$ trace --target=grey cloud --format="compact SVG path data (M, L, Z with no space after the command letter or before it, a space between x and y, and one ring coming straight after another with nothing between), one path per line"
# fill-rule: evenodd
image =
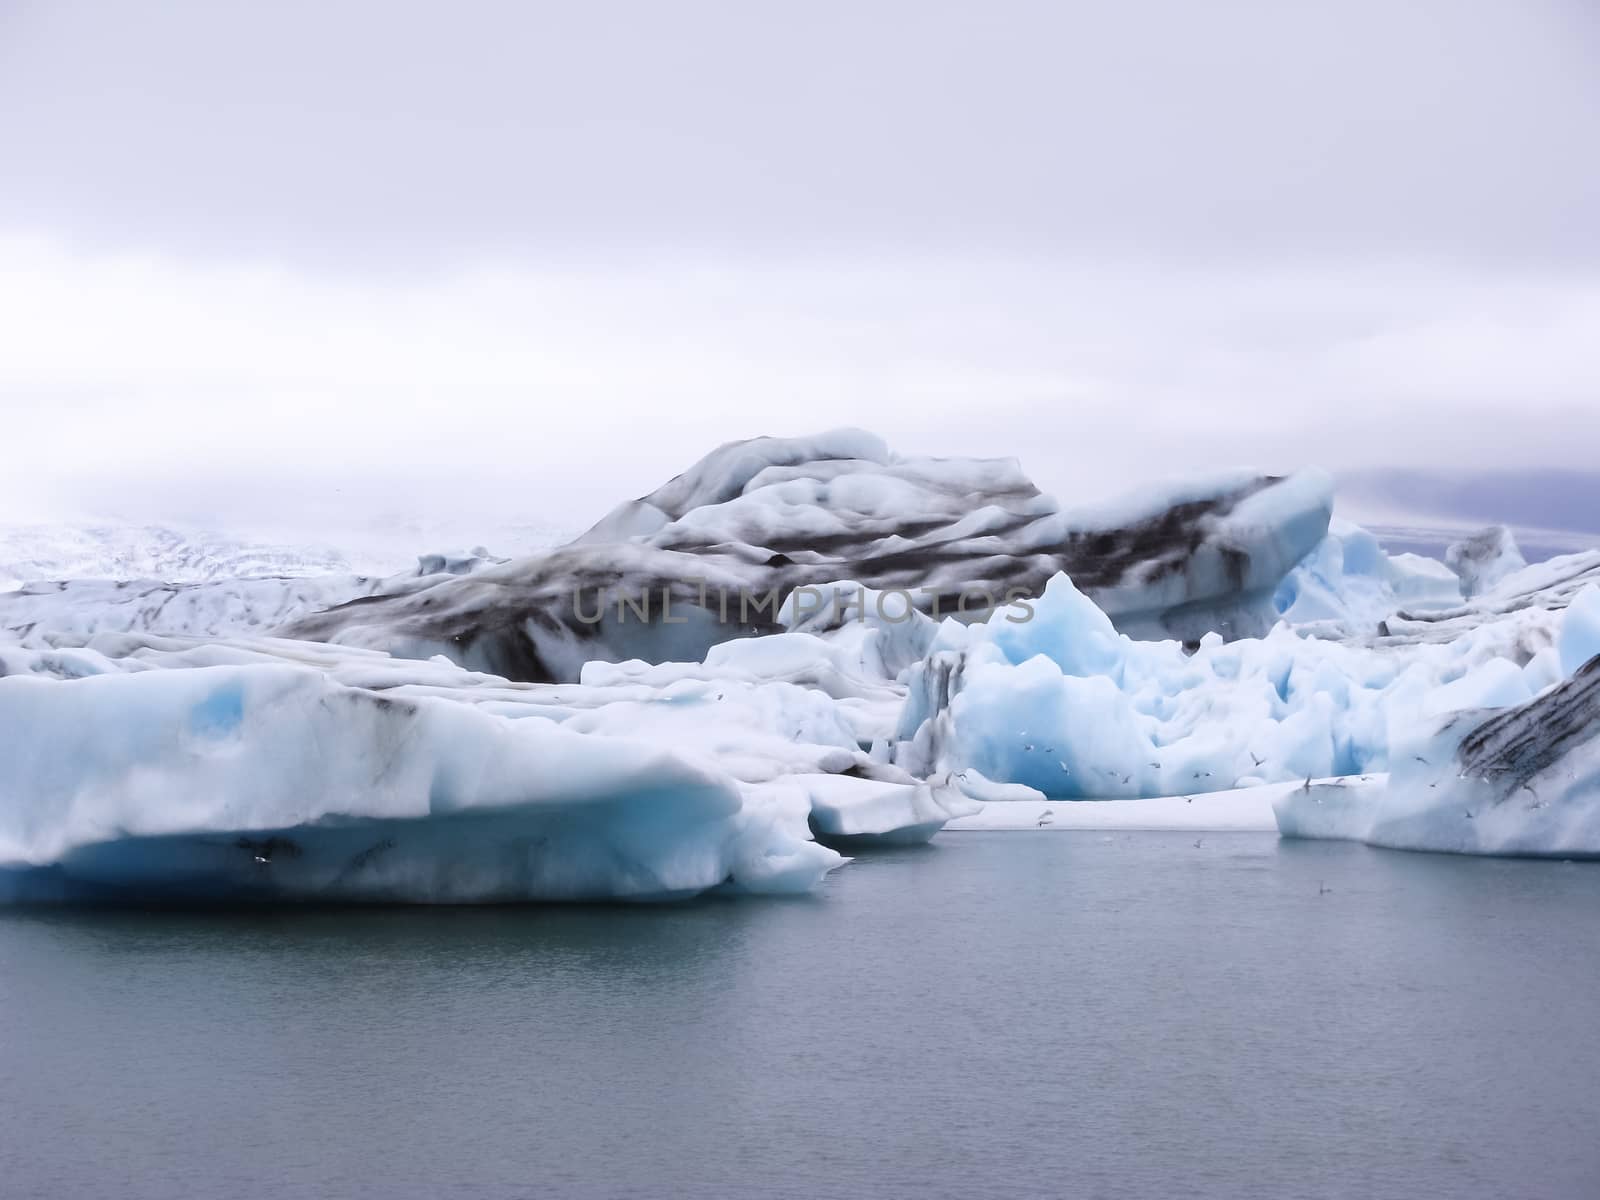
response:
M255 4L176 0L159 5L9 2L0 53L0 224L126 244L349 261L363 270L496 252L592 258L666 247L948 250L1023 254L1127 251L1225 260L1327 254L1424 254L1487 262L1600 263L1600 162L1590 144L1600 121L1600 16L1587 0L1348 0L1335 4L1275 0L945 3L913 0L795 5L469 2L444 6L404 0Z
M865 424L907 452L1019 455L1040 484L1069 500L1201 466L1507 468L1582 467L1600 435L1600 379L1592 347L1600 316L1600 8L1588 0L1298 0L810 3L463 3L0 0L0 410L23 452L0 478L9 509L323 522L404 502L432 512L581 522L729 438Z

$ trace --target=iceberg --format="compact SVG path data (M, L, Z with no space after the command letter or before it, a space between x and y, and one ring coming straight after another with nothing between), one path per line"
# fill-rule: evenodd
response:
M1459 605L1399 610L1379 623L1376 642L1391 647L1427 642L1444 643L1494 627L1508 628L1514 625L1545 626L1560 616L1586 588L1600 583L1600 550L1590 550L1556 557L1521 568L1503 577L1492 587L1464 599Z
M843 860L809 838L803 817L747 800L731 776L642 740L569 730L551 722L513 720L443 699L396 697L341 685L306 667L258 664L115 672L65 680L33 674L0 677L0 721L9 749L0 761L0 897L13 900L357 901L462 902L682 897L717 888L762 892L805 891Z
M1448 547L1445 554L1445 564L1460 578L1462 595L1469 598L1492 589L1506 578L1527 565L1510 529L1503 525L1495 525L1482 530Z
M1377 786L1359 789L1310 788L1288 792L1274 804L1278 828L1284 836L1352 840L1391 848L1477 854L1583 858L1600 858L1600 658L1589 659L1572 677L1518 706L1461 712L1433 727L1416 729L1388 778Z
M1556 623L1495 625L1449 643L1384 648L1307 636L1282 623L1262 638L1226 643L1213 633L1195 645L1131 640L1064 574L1051 581L1025 624L999 614L980 625L943 624L926 658L907 671L908 699L897 727L892 761L917 775L974 769L993 781L1024 785L1051 799L1170 796L1203 793L1273 782L1387 771L1395 732L1430 705L1439 710L1525 700L1552 677Z
M1385 552L1372 533L1333 517L1327 477L1237 472L1067 510L1036 490L1014 461L899 457L872 435L848 429L814 437L730 442L651 494L619 506L569 545L508 561L479 548L426 554L404 574L32 582L0 599L0 899L456 902L672 897L809 890L857 847L926 841L944 828L1250 829L1489 853L1588 853L1595 782L1588 719L1600 638L1600 552L1519 567L1508 545L1444 562Z
M1279 618L1303 632L1335 637L1375 633L1383 620L1402 609L1422 611L1460 606L1464 596L1456 572L1436 560L1409 553L1388 555L1371 532L1335 517L1324 540L1283 578L1272 599Z
M1264 632L1276 619L1271 595L1284 575L1325 537L1331 512L1331 484L1319 471L1280 477L1235 472L1176 487L1150 489L1112 504L1066 511L1036 489L1014 460L898 457L871 433L843 430L808 438L761 438L725 445L655 492L619 507L565 548L418 587L377 588L341 604L294 618L276 630L284 636L367 647L411 657L445 655L465 666L527 681L573 681L587 661L697 661L718 643L780 631L774 613L794 594L849 579L922 611L973 618L1039 592L1051 575L1068 570L1124 630L1139 636L1197 638L1214 629L1231 638Z
M904 695L892 678L928 636L933 623L843 622L801 616L790 633L715 647L705 664L589 663L573 685L532 684L463 669L446 659L402 659L368 649L257 636L214 638L122 633L32 635L25 643L0 644L0 695L17 707L0 709L0 728L37 748L12 762L0 809L27 826L0 827L0 853L14 898L173 895L230 899L390 899L415 901L672 897L703 890L782 891L809 884L842 859L820 846L925 841L948 821L980 807L958 784L914 777L869 752L886 741ZM222 740L228 754L212 776L183 733L223 679L252 700ZM98 772L61 786L114 800L119 781L146 781L119 800L119 817L84 824L80 800L49 797L57 757L86 771L97 753L104 759ZM234 800L225 812L202 812L175 829L161 823L182 805L164 797L196 790ZM504 858L494 846L533 841L574 866L566 876ZM607 796L573 812L583 790L627 758L622 752L657 754L617 780ZM130 712L161 713L168 719L136 743L98 737ZM339 864L365 853L369 833L402 878L383 875L370 855L355 874ZM270 698L260 689L287 670L293 703ZM56 716L36 728L11 715L44 712L39 696L52 700ZM394 732L377 734L349 713L379 711ZM415 782L442 774L441 754L467 788ZM253 852L266 842L293 855L255 864ZM711 821L696 814L713 793L727 812ZM462 867L476 856L495 866L473 876ZM575 792L546 795L564 773ZM329 798L321 808L290 799L319 794ZM672 772L692 774L680 787L664 787ZM560 842L547 836L552 822L568 833ZM544 761L564 746L571 762Z

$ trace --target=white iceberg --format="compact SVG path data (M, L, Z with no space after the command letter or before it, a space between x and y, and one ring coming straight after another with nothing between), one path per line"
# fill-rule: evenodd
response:
M885 747L904 695L892 676L925 645L933 623L850 621L830 626L819 618L796 620L808 630L717 646L705 664L589 663L576 684L528 684L463 669L446 660L399 659L367 649L264 637L204 638L131 633L32 635L25 644L0 645L0 694L52 697L63 725L97 747L92 729L114 725L117 704L157 712L176 703L166 726L121 752L86 788L147 775L161 784L124 798L136 818L113 826L137 832L140 853L157 845L140 806L164 817L176 809L163 795L196 787L215 797L267 788L244 820L203 813L183 830L247 877L201 880L167 855L126 886L156 888L163 870L192 893L406 899L640 897L689 892L718 884L745 890L781 890L819 875L813 836L840 843L920 841L979 806L959 786L914 778L870 752ZM526 751L499 774L506 789L553 787L568 768L539 760L554 747L575 747L614 767L622 748L653 749L674 770L696 770L735 799L731 827L765 830L767 841L695 819L694 789L665 795L656 783L660 768L618 781L618 798L588 810L586 850L562 842L561 854L593 867L582 882L533 874L519 883L489 845L439 841L430 826L439 813L396 808L391 778L363 775L365 725L350 725L349 711L382 710L391 725L450 728L443 742L406 735L406 762L425 772L434 753L480 758L503 743ZM182 705L164 679L197 681L229 673L254 687L287 669L305 692L302 703L272 703L230 734L230 763L242 776L196 779L200 764L176 752ZM26 871L29 895L44 893L64 871L84 894L85 863L123 854L96 845L123 837L77 827L74 805L45 804L31 819L36 837L0 837L0 859ZM608 851L608 838L626 842L653 804L669 829L679 816L691 823L683 843L726 847L722 856L702 846L701 875L673 874L636 849ZM354 837L397 838L368 829L332 838L326 827L416 821L406 831L408 886L394 885L366 858L362 875L329 874ZM540 806L504 801L479 790L451 803L458 808L494 810L480 825L487 837L528 838L569 801L559 794ZM46 758L30 754L12 762L11 791L0 805L15 816L33 801L26 780L52 778ZM448 862L421 864L436 849L458 855L482 854L500 866L467 884L447 884L461 873ZM343 807L306 812L273 797L300 794L319 779ZM248 865L263 838L297 850L289 866ZM89 762L52 732L50 758ZM338 747L336 759L294 754L298 743ZM8 736L29 736L29 725L0 712ZM670 866L690 853L656 841ZM569 768L574 788L587 768L578 759ZM616 866L624 852L638 865L625 871ZM291 768L274 774L269 765L280 758ZM121 675L121 690L100 691Z
M1349 522L1338 519L1331 521L1328 536L1283 578L1272 599L1281 619L1303 631L1335 636L1376 632L1380 623L1402 609L1421 611L1459 606L1463 598L1459 577L1442 562L1414 554L1386 554L1374 534Z
M1378 646L1309 637L1283 624L1263 638L1226 642L1211 634L1196 647L1128 639L1064 574L1052 580L1025 623L999 613L982 625L943 624L927 658L907 672L909 693L891 759L915 775L975 769L990 780L1025 785L1052 799L1167 796L1203 793L1273 782L1388 771L1394 739L1422 714L1525 701L1554 680L1558 616L1542 609L1442 644Z
M1586 852L1593 778L1582 708L1600 639L1600 553L1518 568L1507 551L1485 556L1469 596L1449 566L1415 555L1386 555L1370 532L1331 518L1326 477L1231 474L1068 512L1037 492L1013 461L901 458L866 433L732 443L561 549L506 562L476 550L426 555L402 575L33 584L0 599L0 897L455 901L677 897L711 891L804 891L842 861L834 846L925 841L943 828L1281 828L1287 833L1491 852ZM1452 805L1487 814L1469 831L1438 824ZM1524 770L1557 728L1564 757ZM975 589L991 602L953 618L956 595ZM1447 760L1483 766L1425 777L1413 769ZM1500 757L1470 748L1496 728ZM1494 712L1536 714L1513 726L1494 725ZM1520 817L1531 789L1550 801Z
M1286 836L1352 840L1393 848L1474 854L1600 858L1600 657L1590 659L1574 676L1515 708L1462 712L1434 725L1418 724L1387 779L1375 786L1349 789L1310 788L1287 793L1274 804L1278 828Z
M664 748L628 738L576 733L546 721L515 721L441 699L394 697L342 686L303 666L252 665L118 672L62 681L33 674L0 678L0 727L6 731L7 752L0 760L0 894L12 899L359 900L430 902L681 897L720 887L763 892L805 891L842 859L809 839L803 816L747 802L734 779Z

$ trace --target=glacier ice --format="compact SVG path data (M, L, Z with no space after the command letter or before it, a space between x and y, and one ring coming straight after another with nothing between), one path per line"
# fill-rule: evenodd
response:
M1121 821L1139 821L1136 798L1241 794L1275 783L1275 819L1286 836L1352 838L1392 847L1477 853L1594 856L1600 849L1600 588L1591 583L1574 595L1557 588L1562 604L1514 606L1452 641L1311 638L1283 624L1264 638L1225 643L1210 635L1197 646L1129 640L1066 576L1057 576L1035 604L1037 620L1011 626L998 615L982 625L943 624L923 661L913 666L891 760L912 774L977 772L985 779L1031 790L1029 804L1123 797L1133 800ZM1569 581L1576 563L1550 568L1547 578Z
M298 577L51 581L0 594L0 894L7 897L449 901L675 897L709 891L804 891L841 862L838 848L925 840L944 827L1281 827L1286 834L1493 853L1588 853L1593 827L1592 675L1600 644L1600 552L1520 566L1505 538L1454 563L1385 552L1370 532L1333 518L1325 476L1231 473L1068 511L1037 492L1013 461L896 457L873 435L851 431L727 444L655 492L621 506L568 546L507 561L479 549L422 555L416 569L381 579L341 572ZM618 600L668 594L671 616L623 614ZM953 616L953 596L975 587L992 602ZM1483 825L1455 829L1451 808L1485 813ZM573 621L577 601L604 617Z
M1566 610L1556 647L1559 658L1559 668L1563 674L1572 675L1585 663L1600 653L1600 584L1590 582L1573 600Z
M1600 858L1600 657L1593 657L1568 679L1519 704L1462 711L1436 723L1417 722L1387 779L1360 788L1320 787L1291 790L1274 804L1278 827L1285 836L1355 840L1385 847L1458 853Z
M356 574L345 555L329 547L246 540L213 532L184 530L162 525L129 525L102 521L75 525L0 525L0 593L13 590L31 582L90 578L123 581L139 579L197 583L204 580Z
M1425 642L1445 643L1509 621L1544 623L1550 615L1565 610L1585 588L1600 582L1600 549L1559 556L1515 570L1490 588L1451 606L1400 609L1379 622L1378 643L1400 647Z
M374 595L403 595L444 579L455 578L505 562L479 547L469 551L441 551L418 555L416 568L387 576L307 570L308 562L286 554L269 561L280 574L224 574L200 551L196 555L207 569L174 570L177 579L111 575L24 581L0 596L0 629L22 634L38 628L60 633L143 632L214 637L270 630L305 615ZM98 560L91 565L103 569L120 566L122 559ZM240 562L240 569L262 565L257 557ZM183 558L174 548L168 556Z
M1067 569L1123 629L1140 635L1196 638L1215 628L1231 638L1265 631L1275 619L1270 597L1283 576L1326 535L1332 504L1329 479L1315 470L1283 478L1237 472L1145 492L1094 507L1065 511L1035 488L1014 460L897 457L873 434L843 430L810 438L762 438L725 445L652 494L621 506L566 548L417 588L378 589L345 603L296 617L278 630L287 636L365 646L415 658L443 654L467 666L523 680L572 680L587 661L639 658L657 662L699 659L717 642L778 631L773 612L795 591L851 580L937 613L985 611L1039 591L1051 575Z
M723 886L755 891L804 891L841 860L774 804L749 804L729 775L643 740L572 731L550 721L517 721L437 698L404 698L341 685L304 666L254 664L106 673L68 680L17 674L0 679L0 720L9 748L0 761L0 895L25 899L111 898L384 900L467 902L538 899L669 898Z
M25 636L37 629L56 633L147 632L218 636L273 628L305 613L313 612L371 593L384 586L383 579L342 573L301 577L219 579L173 582L151 579L122 580L90 578L30 582L0 596L0 628Z
M974 768L992 780L1028 785L1050 798L1139 797L1209 792L1257 783L1386 771L1393 732L1431 704L1455 707L1527 699L1550 662L1537 656L1554 642L1556 619L1506 621L1448 643L1385 648L1306 636L1283 624L1263 638L1230 642L1210 634L1197 645L1129 640L1064 574L1049 582L1030 622L1012 624L1000 613L981 625L943 624L927 658L907 671L909 697L898 726L893 761L915 774Z
M1491 526L1449 546L1446 551L1445 564L1460 577L1462 595L1471 597L1492 589L1506 578L1527 565L1510 529L1503 525Z
M206 786L222 797L235 788L228 771L288 796L301 790L293 771L272 775L273 754L292 756L296 738L313 740L348 765L371 761L364 724L343 719L345 710L422 711L390 724L438 726L451 754L480 759L501 742L530 747L498 772L504 790L548 791L551 769L538 729L549 728L600 762L618 762L619 748L653 747L663 762L697 770L701 793L718 789L737 809L720 824L699 820L683 789L664 789L659 765L618 781L617 796L587 810L589 825L568 813L567 797L553 798L563 828L588 829L592 840L555 842L564 858L590 864L581 878L558 878L491 855L484 843L438 839L468 825L437 826L441 812L394 811L391 771L330 777L345 808L307 813L265 793L244 817L199 813L179 843L72 825L74 804L48 805L34 817L60 834L52 844L0 834L0 859L33 897L58 892L63 871L75 882L66 895L111 894L94 865L112 854L124 890L142 891L195 875L172 856L198 839L208 866L245 870L245 878L210 876L179 891L217 896L429 900L677 895L713 886L777 892L813 881L838 858L809 839L845 844L926 840L948 820L979 808L958 783L915 778L870 752L892 726L902 695L893 684L893 666L916 653L904 624L808 620L788 634L716 647L705 664L589 663L572 685L530 684L463 669L443 658L411 661L360 648L255 636L226 639L127 633L37 635L0 648L0 694L13 695L25 684L51 684L61 727L90 740L120 705L157 712L167 678L194 680L218 671L256 682L288 669L311 692L303 703L270 706L238 726L235 751L202 781L177 739L178 715L143 742L102 745L102 754L123 753L100 777L154 780L127 804L161 806L158 790ZM541 839L552 812L471 791L453 807L491 810L478 825L488 838ZM358 876L335 873L338 857L365 853L352 843L367 835L405 846L406 885L367 870ZM671 835L699 848L698 875L672 874L630 843L630 827L645 829L669 865L688 859L687 851L668 854ZM15 815L45 761L16 764L5 806ZM254 849L274 838L300 851L290 866L250 865ZM120 677L148 688L97 702L94 689ZM465 878L455 864L480 852L499 865L482 876ZM163 851L159 864L142 875L128 864L151 848ZM430 734L403 760L427 774ZM328 766L312 756L295 767L320 778ZM331 823L362 828L333 838L321 829ZM367 826L409 820L401 834ZM15 735L26 727L0 716L0 727ZM576 788L586 769L580 761L570 771Z
M1375 631L1381 621L1402 609L1425 610L1458 606L1464 597L1457 574L1441 562L1414 554L1385 554L1372 532L1337 518L1330 523L1328 536L1284 577L1272 599L1280 618L1303 631L1335 636Z

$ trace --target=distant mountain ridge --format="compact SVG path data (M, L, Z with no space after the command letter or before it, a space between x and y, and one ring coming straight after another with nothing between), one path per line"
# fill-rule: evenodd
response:
M13 590L29 582L87 579L130 580L153 579L174 583L201 582L210 580L339 575L386 575L415 567L419 556L439 551L451 542L439 532L402 524L391 530L358 531L338 538L339 544L254 538L164 524L122 524L114 522L0 525L0 591ZM519 525L488 531L488 537L457 538L463 546L486 541L527 552L558 544L568 535L536 525Z
M1547 469L1474 471L1397 468L1353 471L1336 475L1336 495L1344 513L1372 529L1377 524L1453 528L1506 524L1516 530L1552 534L1592 535L1587 545L1600 538L1600 472Z
M162 525L120 525L107 523L80 526L42 525L0 527L0 589L35 581L82 578L155 579L177 582L203 581L223 577L293 576L352 572L352 567L345 555L330 547L278 544L241 540L217 533L185 531Z

